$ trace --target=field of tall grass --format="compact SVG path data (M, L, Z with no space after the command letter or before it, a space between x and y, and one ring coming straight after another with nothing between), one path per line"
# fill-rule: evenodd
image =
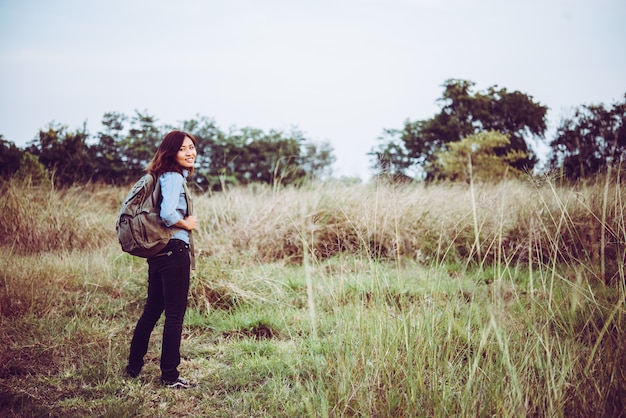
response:
M123 375L131 334L146 297L146 261L126 255L118 248L114 226L117 211L127 189L91 185L66 189L26 186L14 180L0 185L0 416L83 416L134 417L187 416L246 417L581 416L626 416L626 281L624 275L626 240L624 187L618 177L572 186L563 186L549 178L495 184L405 185L324 183L298 188L247 188L194 197L200 224L195 240L198 254L183 334L181 374L197 384L186 392L163 389L159 384L160 326L154 332L144 371L138 380Z

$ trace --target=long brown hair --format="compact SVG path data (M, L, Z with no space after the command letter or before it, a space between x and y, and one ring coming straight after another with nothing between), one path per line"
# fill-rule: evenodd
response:
M176 162L176 157L186 137L192 140L194 147L197 147L197 142L194 136L186 132L177 130L173 130L166 135L160 144L156 152L146 170L157 177L166 172L177 172L182 173L183 168ZM193 174L193 167L189 169L189 175Z

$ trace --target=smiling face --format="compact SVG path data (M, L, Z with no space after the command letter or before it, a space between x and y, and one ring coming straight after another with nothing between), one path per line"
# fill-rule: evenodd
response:
M193 167L197 153L193 142L190 138L186 136L179 150L176 155L176 161L182 168L189 169Z

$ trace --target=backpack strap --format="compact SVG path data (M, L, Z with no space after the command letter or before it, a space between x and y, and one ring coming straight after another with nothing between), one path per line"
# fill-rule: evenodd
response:
M187 211L188 215L193 215L193 204L189 192L186 179L183 182L183 189L185 194L185 198L187 203ZM188 231L190 246L190 250L191 270L195 270L195 249L193 239L193 231Z

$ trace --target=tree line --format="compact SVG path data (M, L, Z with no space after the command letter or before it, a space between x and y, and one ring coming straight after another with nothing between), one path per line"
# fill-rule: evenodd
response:
M78 183L95 182L118 185L125 185L137 180L144 172L163 136L172 129L181 129L192 134L197 140L198 155L193 179L196 186L204 190L220 190L229 185L247 185L252 183L281 184L285 185L301 183L307 179L315 179L327 177L335 160L332 147L327 143L318 144L306 138L302 132L295 128L288 132L271 130L267 132L253 128L232 129L228 132L221 131L213 120L205 117L184 121L179 127L159 126L155 117L138 111L132 116L114 112L104 114L102 121L103 129L93 137L88 133L86 127L73 131L62 125L53 124L39 131L38 135L22 150L0 136L0 161L2 165L1 174L3 178L14 176L34 178L51 177L56 185L65 186Z
M557 171L564 178L574 181L591 177L612 167L620 167L626 155L626 100L610 105L582 105L569 116L562 119L552 139L546 142L548 108L524 93L495 86L475 92L475 82L451 79L443 83L443 95L438 100L441 110L431 118L422 120L407 120L400 129L384 129L377 146L368 153L377 176L388 176L393 179L435 181L439 180L466 181L471 177L477 180L490 181L537 172L539 160L532 144L546 144L549 151L543 171ZM198 154L194 181L203 190L220 190L230 184L245 185L257 183L290 185L329 177L335 158L332 147L327 143L314 143L295 127L289 132L251 128L220 130L212 119L205 117L185 121L178 127L158 126L155 117L138 111L132 116L111 112L103 115L101 131L92 137L85 127L72 131L65 126L52 124L41 131L23 150L0 135L0 175L3 180L15 175L32 178L51 177L56 184L62 186L90 181L111 184L129 184L142 174L163 135L171 129L183 129L198 139Z

